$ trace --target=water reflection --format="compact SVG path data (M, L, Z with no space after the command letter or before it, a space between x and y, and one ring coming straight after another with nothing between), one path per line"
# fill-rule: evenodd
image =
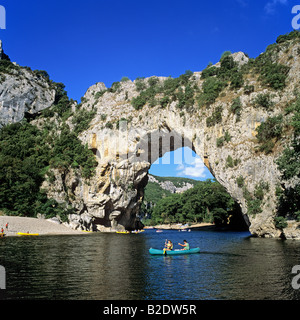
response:
M81 236L57 236L34 238L8 238L0 241L0 264L6 268L7 276L7 290L1 290L1 299L95 299L99 300L112 299L120 300L141 299L164 299L168 300L183 299L300 299L299 292L291 287L292 275L292 267L298 263L300 243L296 241L285 241L270 239L249 238L247 233L222 233L194 231L186 235L187 241L194 247L200 247L201 254L176 256L152 256L147 252L150 247L160 248L167 237L178 243L179 234L171 231L162 234L148 231L138 235L100 234Z

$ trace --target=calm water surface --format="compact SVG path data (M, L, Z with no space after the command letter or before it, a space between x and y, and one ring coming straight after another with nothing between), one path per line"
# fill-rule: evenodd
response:
M122 300L139 299L146 300L161 299L165 300L192 299L300 299L300 292L292 288L291 283L293 276L291 272L293 266L300 263L300 242L269 239L250 238L248 233L195 231L189 232L167 231L158 234L153 230L148 230L138 235L110 234L97 234L77 236L49 236L33 238L8 238L0 240L0 264L6 268L6 290L0 290L0 299L57 299L104 300L109 299ZM200 247L201 254L179 256L150 256L148 252L150 247L161 248L166 238L170 239L176 244L186 238L192 247Z

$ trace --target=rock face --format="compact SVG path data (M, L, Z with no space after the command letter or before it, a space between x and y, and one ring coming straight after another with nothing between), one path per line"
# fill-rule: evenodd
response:
M9 123L13 123L21 121L26 115L30 116L51 106L55 99L55 90L50 88L48 81L38 73L32 71L28 68L23 68L15 64L9 63L4 66L5 70L5 74L1 72L0 81L0 127ZM1 41L0 50L0 60L10 61L9 59L2 49L2 43Z
M150 166L148 162L142 162L132 163L125 159L121 161L112 160L101 162L97 168L96 177L87 184L71 170L66 174L55 170L55 183L44 182L42 188L48 190L48 197L53 198L57 201L63 203L67 197L75 210L77 210L78 214L73 214L69 216L69 224L70 228L97 231L109 231L137 229L142 226L137 218L144 194L144 188L147 184L148 180L148 170Z
M6 60L10 61L9 57L4 53L3 47L2 40L0 40L0 60Z
M157 184L163 189L171 192L172 193L182 193L194 187L194 185L188 182L182 182L181 186L176 186L173 182L168 180L162 181L161 182L157 180L154 176L150 175L149 176L149 182L152 182Z
M277 50L276 62L289 67L285 88L279 91L263 85L257 73L251 71L250 59L241 52L233 54L232 58L240 70L245 65L249 65L249 71L243 75L247 88L241 86L233 89L228 85L221 89L221 93L206 108L197 103L197 95L209 89L204 87L205 81L201 72L194 72L189 79L188 86L178 86L173 96L166 96L160 91L152 88L168 88L165 81L169 78L157 77L133 81L122 81L107 89L103 83L98 83L87 90L80 108L97 111L89 129L81 133L79 137L94 153L98 163L95 176L87 181L71 169L67 172L54 171L55 183L45 181L42 188L47 190L47 194L59 202L67 201L78 213L69 216L71 227L89 230L111 231L115 230L134 229L139 227L139 210L143 197L143 192L148 180L148 170L153 163L167 152L183 147L188 147L196 152L213 175L227 190L240 206L244 217L253 235L269 237L279 237L283 232L274 226L274 218L276 214L276 185L283 183L275 161L288 139L278 142L269 155L257 149L256 129L270 117L282 114L282 110L295 99L295 90L299 88L300 68L300 42L294 42ZM50 105L54 99L54 94L47 85L38 78L34 78L31 72L21 69L8 74L1 84L0 98L4 102L0 106L2 123L20 121L26 112L33 113ZM262 96L271 99L272 108L256 107L257 98ZM293 225L284 233L290 238L295 238L297 227ZM260 210L250 213L251 205L258 203ZM234 112L233 104L238 98L240 111ZM258 199L254 198L258 187L263 192ZM192 87L195 93L194 100L189 95L189 91ZM146 99L146 94L151 95L151 101ZM221 68L221 64L217 63L214 68ZM133 107L133 101L139 102Z
M89 129L80 136L83 143L87 143L97 157L98 163L96 178L90 181L90 186L82 185L80 198L85 205L85 212L92 216L98 229L109 228L134 228L135 218L143 193L143 188L147 182L147 171L153 162L167 152L186 146L198 154L215 177L228 191L241 207L244 217L253 235L268 237L278 237L283 233L274 226L274 217L276 213L276 186L281 180L275 160L282 148L278 146L278 152L267 154L257 151L256 129L271 116L279 114L282 110L282 106L288 104L294 99L293 90L298 86L300 69L299 55L295 55L293 60L285 61L283 54L280 61L290 66L285 89L279 92L267 88L254 76L248 78L248 85L256 88L250 93L241 88L234 91L225 88L223 93L209 108L205 109L194 106L191 112L178 109L178 101L170 101L166 106L145 104L141 109L135 110L131 103L132 99L138 96L137 82L127 81L119 83L113 90L107 90L103 84L99 83L88 90L85 96L84 109L94 107L97 113ZM263 198L260 204L260 213L250 215L247 194L253 199L257 186L265 186ZM270 110L255 107L256 97L270 93L274 107ZM233 101L239 96L242 111L239 116L230 111ZM200 89L204 81L201 77L201 72L195 72L191 80ZM242 53L233 54L235 61L241 65L248 62L248 58ZM209 126L207 119L214 116L219 109L221 121ZM166 78L157 77L156 81L162 86ZM217 143L228 134L231 138L221 144ZM299 43L290 50L299 50ZM237 182L240 177L243 182L243 187ZM142 80L146 87L149 79Z

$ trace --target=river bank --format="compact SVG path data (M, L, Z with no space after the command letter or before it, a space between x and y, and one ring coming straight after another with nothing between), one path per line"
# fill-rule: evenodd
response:
M192 229L211 230L215 229L215 225L211 223L194 223L196 224L187 225L189 224L182 225L184 224L165 224L157 225L150 228L153 228L163 230L183 230ZM144 228L147 229L147 227Z
M76 231L69 228L61 224L57 224L44 219L30 218L26 217L4 216L0 216L0 232L3 227L6 236L17 236L18 233L24 233L44 235L50 235L73 234L85 234L81 231ZM8 224L8 228L6 228L6 224Z
M75 234L86 234L85 232L71 229L62 224L58 224L45 219L31 218L27 217L5 216L0 216L0 232L3 227L4 232L6 236L16 236L20 233L24 233L44 235L52 235ZM210 223L198 223L196 224L187 225L177 224L167 224L157 225L150 228L153 228L163 230L186 230L190 229L197 230L211 230L215 229L215 225ZM6 224L8 224L8 228L6 228ZM147 229L147 227L144 228Z

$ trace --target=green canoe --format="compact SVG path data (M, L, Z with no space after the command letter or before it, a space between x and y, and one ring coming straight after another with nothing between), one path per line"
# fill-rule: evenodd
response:
M167 251L161 250L150 248L149 251L150 254L153 255L178 255L189 254L200 253L200 248L195 248L188 250L177 250Z

